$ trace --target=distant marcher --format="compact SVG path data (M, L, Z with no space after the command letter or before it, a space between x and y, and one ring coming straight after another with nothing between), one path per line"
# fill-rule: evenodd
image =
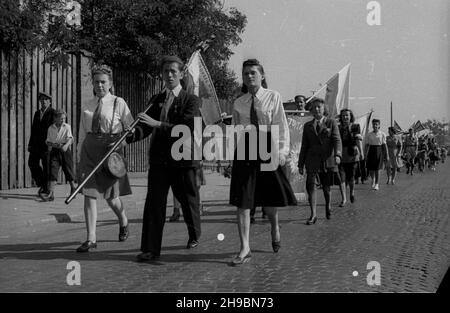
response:
M407 170L406 174L408 174L413 175L415 160L417 154L418 146L418 139L416 135L414 134L414 130L410 127L409 131L404 140L404 152L406 163Z
M435 137L433 137L429 139L428 147L429 149L429 159L430 165L429 165L431 170L434 171L436 170L436 165L438 160L439 162L440 158L440 155L439 148L436 142Z
M306 97L302 95L298 95L296 96L295 96L294 100L296 104L297 108L297 110L303 111L305 110L306 102Z
M441 148L441 163L445 163L445 162L447 155L448 151L447 150L443 145Z
M106 66L97 66L92 71L91 75L95 96L90 100L82 105L80 121L78 149L78 182L81 183L84 179L94 168L126 130L133 122L133 118L127 104L123 99L112 94L113 82L112 69ZM87 240L78 248L76 252L87 252L92 248L96 248L97 199L104 199L119 219L119 241L124 241L129 237L128 221L123 203L119 196L132 194L127 174L119 179L113 176L104 169L100 169L89 179L82 189L84 197L84 210L87 232ZM123 147L119 147L118 152L123 155Z
M69 183L71 188L70 193L72 194L75 190L73 166L73 159L71 146L73 142L73 138L70 124L65 123L66 115L64 111L59 109L55 111L54 120L55 122L49 127L46 142L49 148L49 160L50 174L49 195L42 198L46 201L54 201L54 191L56 183L58 179L60 168L62 168L66 179Z
M400 138L395 135L395 127L389 127L388 130L389 134L386 138L386 144L388 152L389 160L386 164L387 178L388 176L387 184L391 184L394 185L397 172L397 170L400 166L402 151L402 143Z
M28 163L32 177L39 188L38 195L49 194L48 177L49 170L48 163L49 150L46 142L48 129L53 123L54 114L55 110L51 107L52 103L52 97L48 94L44 92L40 92L38 98L41 108L35 112L31 128L31 132L28 147L28 152L30 153Z
M335 184L335 180L338 175L338 165L340 164L342 156L342 143L338 126L335 120L326 116L324 99L316 98L311 101L311 109L314 119L305 123L302 137L302 141L298 164L300 175L303 175L305 167L307 172L306 183L306 188L311 211L311 215L306 224L311 225L315 223L317 219L316 208L316 182L318 181L322 187L325 200L326 218L331 219L331 186Z
M386 134L380 130L380 120L376 119L373 119L372 122L373 131L369 133L367 138L366 145L366 152L367 168L372 179L372 189L379 190L379 171L383 168L383 164L389 161L386 144Z
M340 122L339 126L339 130L342 142L342 159L339 167L341 182L341 187L343 195L343 199L340 205L341 207L345 205L346 199L346 185L348 185L350 190L350 199L351 203L354 203L355 199L354 191L355 177L360 159L363 159L362 152L362 138L359 124L354 124L354 116L352 111L348 109L344 109L340 111L339 120Z
M247 133L242 134L238 147L244 142L247 153L244 160L238 159L236 150L233 164L230 189L230 204L237 206L237 222L240 241L240 253L232 260L232 265L239 265L247 262L251 259L250 240L250 212L253 207L264 206L271 225L272 248L275 253L279 251L281 244L278 216L278 208L296 204L296 199L289 182L282 169L289 152L289 130L286 116L284 110L281 96L278 92L267 89L265 73L262 65L255 59L244 61L242 71L243 86L241 90L245 93L235 100L233 111L233 125L250 126L256 133L256 138ZM277 125L279 130L278 140L271 141L271 134L267 133L268 151L278 151L278 158L270 161L279 161L274 166L275 170L260 169L266 161L259 160L258 145L266 125L269 132L272 125ZM256 148L257 160L250 160L251 147ZM256 139L256 145L251 139Z
M419 172L423 172L425 168L425 164L428 162L428 147L426 141L426 139L421 137L418 141L418 147L417 154L415 158L415 160L417 160Z

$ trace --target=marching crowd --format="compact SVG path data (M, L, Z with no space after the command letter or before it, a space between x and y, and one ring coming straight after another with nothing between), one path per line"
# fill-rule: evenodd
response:
M183 89L184 62L175 55L162 58L160 68L165 88L151 99L147 110L137 115L139 119L134 128L129 127L135 122L125 100L114 95L112 70L104 65L95 67L91 73L94 93L92 100L82 104L76 160L78 173L73 173L71 145L73 141L70 125L65 123L65 111L51 109L51 96L45 93L38 95L42 107L35 114L29 148L30 154L29 165L43 201L53 201L54 186L61 166L71 186L71 194L75 191L74 181L83 182L81 191L84 196L84 210L87 233L87 239L76 252L87 252L96 247L97 199L105 199L117 217L119 222L119 241L126 241L129 235L128 221L121 197L132 193L127 175L116 177L102 168L89 178L91 172L123 133L128 130L129 135L116 152L123 156L125 143L133 143L150 136L148 187L144 209L140 253L137 257L138 261L153 261L160 258L163 232L166 216L167 198L170 187L182 212L188 233L187 250L199 246L201 233L201 205L199 189L202 184L201 162L194 159L175 159L172 152L173 144L180 138L172 136L171 131L175 125L186 125L193 134L194 118L200 116L200 99ZM298 164L299 172L306 175L306 189L311 212L307 225L315 224L317 220L316 205L316 190L322 189L325 199L326 218L331 219L331 187L338 184L341 194L341 208L347 204L347 186L351 203L356 201L355 184L364 183L370 176L373 190L380 190L379 173L385 167L388 177L387 184L395 184L397 174L404 165L411 176L416 166L422 172L427 167L434 171L438 161L445 162L447 152L444 147L439 147L433 137L417 137L411 128L406 136L399 136L391 126L387 135L380 130L381 120L372 119L372 131L363 136L351 110L345 109L341 111L337 120L327 115L327 105L322 98L314 98L305 106L305 97L298 96L299 108L309 110L314 118L304 125ZM271 245L275 254L282 248L278 212L281 208L298 204L294 193L283 169L289 152L290 141L288 124L280 93L269 88L263 66L257 59L248 59L242 66L242 94L234 101L232 124L256 128L257 139L268 138L268 147L278 149L277 164L272 170L261 170L269 161L251 157L252 138L246 133L240 137L246 150L244 158L237 158L236 152L233 160L230 190L230 204L236 207L236 216L241 249L231 262L234 267L251 260L250 227L256 207L262 207L271 224ZM277 125L280 133L275 141L269 136L261 136L264 126ZM172 219L178 219L181 213L177 211Z

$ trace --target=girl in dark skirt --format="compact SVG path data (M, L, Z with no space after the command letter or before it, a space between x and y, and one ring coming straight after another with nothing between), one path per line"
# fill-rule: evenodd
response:
M78 182L83 181L99 163L125 130L133 121L130 110L124 100L111 94L112 84L112 70L105 66L95 68L92 72L92 79L94 86L94 93L96 97L83 105L81 112L78 151ZM92 248L96 248L97 198L104 198L119 219L119 241L125 241L129 236L128 223L123 204L119 196L132 194L127 174L119 179L108 173L106 169L99 169L84 185L82 192L85 197L84 204L84 209L87 231L87 240L78 248L76 252L87 252ZM117 150L123 155L123 146Z
M367 162L366 165L370 175L372 179L372 190L379 190L379 172L383 167L384 162L388 161L387 149L386 144L386 134L380 130L380 120L376 119L373 119L372 122L373 131L368 134L366 142L366 158Z
M251 254L249 242L250 214L251 207L263 206L271 224L271 236L273 252L277 252L280 248L280 228L278 222L277 208L296 204L296 200L291 187L282 169L289 151L289 131L280 93L267 89L264 70L261 64L254 59L243 62L243 90L244 94L235 101L233 111L233 124L251 128L253 131L241 133L235 154L232 171L230 191L230 204L237 206L237 220L241 246L239 254L233 259L232 264L237 265L242 264L250 260ZM272 124L278 126L278 137L275 130L272 137L271 128ZM269 152L268 159L260 153ZM244 146L246 153L241 153ZM265 146L260 148L261 143Z

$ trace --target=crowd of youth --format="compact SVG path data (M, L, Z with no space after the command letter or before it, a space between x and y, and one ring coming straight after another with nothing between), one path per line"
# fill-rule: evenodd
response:
M299 173L306 176L306 188L311 215L305 224L312 225L317 222L316 203L316 190L322 189L325 199L326 218L331 219L331 187L338 184L341 194L341 207L346 206L348 186L350 203L356 201L355 184L372 178L372 189L379 190L379 173L384 167L388 175L388 184L395 184L397 172L405 163L408 174L413 174L416 163L422 172L427 164L434 171L438 160L445 161L446 150L437 146L433 138L417 138L412 130L403 138L395 134L394 129L389 127L389 136L380 131L381 121L372 119L372 130L364 138L351 110L345 109L340 112L338 120L328 116L325 101L315 97L306 105L304 96L297 96L299 110L309 110L314 118L304 125L301 149L298 162ZM150 137L148 187L144 208L140 251L137 260L143 263L160 259L163 231L165 222L168 192L171 188L177 205L170 221L177 221L182 213L188 235L187 250L199 246L201 233L201 213L200 186L204 184L200 160L173 159L171 147L179 138L172 136L171 131L175 125L186 125L193 132L195 117L200 116L200 98L183 90L182 83L185 66L183 61L176 56L163 57L160 63L161 75L166 87L150 99L150 107L146 112L137 114L139 121L116 152L123 154L125 145ZM236 215L240 246L239 252L231 261L231 265L237 266L251 261L250 227L256 207L263 207L263 213L270 221L270 241L273 252L277 253L281 247L281 236L278 215L280 209L298 204L284 169L290 146L289 128L281 96L277 91L269 89L264 68L257 59L248 59L242 66L242 93L233 103L232 124L253 127L257 132L257 138L268 138L267 146L278 150L278 164L271 170L261 170L263 164L271 161L251 158L249 133L239 137L246 150L244 159L233 158L230 189L230 204L236 207ZM125 130L129 130L134 119L125 100L114 95L112 70L107 66L95 66L91 73L94 97L82 105L81 111L77 152L77 182L83 182ZM30 154L29 165L43 201L52 201L60 167L62 167L73 193L75 189L71 145L74 141L70 126L65 121L65 112L51 108L51 96L40 92L41 109L35 113L29 147ZM86 181L81 191L84 196L84 210L87 233L86 240L76 252L87 252L97 247L96 229L97 219L97 199L104 199L116 215L119 223L119 241L126 241L129 235L128 220L121 197L132 193L127 175L117 178L100 169ZM272 140L270 135L261 137L263 126L277 125L280 131L277 140Z

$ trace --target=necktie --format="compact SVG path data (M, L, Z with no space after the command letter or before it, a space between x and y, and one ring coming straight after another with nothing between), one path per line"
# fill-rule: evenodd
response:
M251 124L256 125L254 126L258 129L259 124L254 102L255 102L255 98L256 97L252 96L252 100L250 110L250 120Z
M165 122L167 119L167 114L173 101L173 92L169 90L167 92L166 98L161 111L160 120Z
M316 120L316 131L318 135L320 131L320 121L318 120Z
M100 127L100 118L101 108L103 104L101 97L98 101L97 107L93 115L91 131L93 132L91 133L100 133L101 128Z

